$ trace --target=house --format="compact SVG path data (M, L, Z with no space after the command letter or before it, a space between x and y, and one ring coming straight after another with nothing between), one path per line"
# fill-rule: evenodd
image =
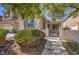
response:
M59 33L61 24L61 20L57 20L54 22L55 21L50 21L46 20L42 15L41 17L37 19L36 17L34 20L34 28L37 29L41 30L42 31L46 34L46 37L59 36Z
M79 15L75 16L74 18L74 16L68 17L65 18L67 19L56 19L55 23L54 21L50 22L52 21L46 23L48 27L47 26L48 31L47 29L48 33L48 36L52 37L53 36L57 36L57 35L61 38L62 37L64 28L66 28L66 27L72 30L79 30Z
M45 19L45 18L41 16L39 19L35 19L36 24L35 22L34 25L35 23L35 28L40 30L44 32L44 34L45 32L47 37L60 36L61 38L63 31L63 29L67 27L72 30L78 30L79 28L79 15L78 15L75 17L72 16L64 20L62 19L56 19L55 23L54 21L49 21Z
M11 12L9 13L4 13L4 15L2 16L0 16L0 28L6 29L10 32L14 32L24 29L23 22L23 21L20 17L14 16Z
M48 37L56 36L60 36L60 35L62 32L63 28L68 27L72 29L76 28L77 30L79 25L79 19L78 21L79 17L78 16L74 17L72 16L65 20L58 19L57 18L55 22L53 21L46 20L42 15L40 18L35 18L32 20L26 21L28 20L23 20L19 17L15 16L10 12L11 13L4 13L4 15L2 16L0 16L0 28L3 28L9 30L11 32L16 31L16 32L25 28L29 27L37 29L43 31L46 35ZM73 20L73 21L72 22L72 20Z

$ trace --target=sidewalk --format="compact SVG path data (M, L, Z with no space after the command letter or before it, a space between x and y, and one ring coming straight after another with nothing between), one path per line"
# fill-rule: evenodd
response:
M42 55L67 55L67 52L66 54L65 49L62 44L59 38L55 37L49 37L47 42L42 53Z

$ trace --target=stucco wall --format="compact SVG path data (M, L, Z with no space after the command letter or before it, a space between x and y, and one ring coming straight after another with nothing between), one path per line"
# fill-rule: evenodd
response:
M79 22L79 16L75 16L77 17L71 17L67 19L67 20L63 22L63 28L65 28L65 26L70 27L70 28L73 27L77 27Z
M13 25L12 27L11 23L7 22L3 23L4 22L0 23L0 28L6 29L10 31L13 29Z
M10 31L11 33L13 29L16 29L17 31L25 28L22 26L24 25L22 21L18 20L13 20L15 21L11 20L12 21L8 20L10 21L0 21L0 28L6 29Z

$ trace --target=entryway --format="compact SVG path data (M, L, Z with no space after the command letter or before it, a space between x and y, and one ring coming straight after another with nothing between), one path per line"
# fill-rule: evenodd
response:
M58 37L59 35L59 24L58 23L56 24L48 24L49 32L49 37Z

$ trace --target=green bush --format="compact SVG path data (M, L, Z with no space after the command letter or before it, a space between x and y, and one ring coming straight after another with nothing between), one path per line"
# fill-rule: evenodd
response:
M46 34L39 30L32 30L32 32L33 36L37 38L38 39L40 39L44 37L45 35Z
M38 30L30 29L25 29L23 30L22 30L17 33L16 34L14 37L16 42L21 45L23 46L30 45L38 40L37 39L37 38L43 36L43 34L36 34L39 33L43 33ZM37 32L36 33L36 31L37 31Z
M0 37L5 37L7 33L7 30L3 29L0 29Z
M7 35L7 30L3 29L0 29L0 44L4 44L6 35Z
M63 42L65 48L68 52L70 55L79 54L79 43L73 42Z

